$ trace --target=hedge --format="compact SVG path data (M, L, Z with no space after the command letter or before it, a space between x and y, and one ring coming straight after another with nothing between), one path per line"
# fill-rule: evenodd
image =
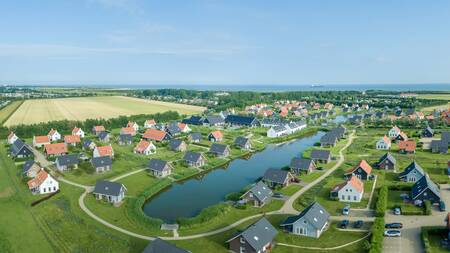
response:
M383 249L384 231L385 222L384 217L376 217L374 223L372 227L371 235L370 248L369 253L381 253Z
M445 234L447 233L447 229L445 227L441 226L426 226L421 228L421 236L425 251L425 253L431 253L433 252L430 241L429 240L429 235L432 234L440 233Z
M382 186L379 191L376 205L376 209L375 211L376 217L384 217L387 207L388 190L387 186Z
M427 215L431 215L431 202L429 200L425 200L424 203L424 214Z

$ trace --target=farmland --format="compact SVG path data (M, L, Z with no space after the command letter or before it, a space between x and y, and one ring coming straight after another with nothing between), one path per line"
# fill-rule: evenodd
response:
M9 104L5 107L0 110L0 122L4 122L9 118L11 114L15 112L19 106L24 102L22 101L15 101Z
M68 119L81 121L94 118L104 118L106 119L115 117L142 114L152 114L171 110L179 112L181 114L193 114L202 112L205 108L196 106L147 100L120 96L105 96L103 97L64 98L62 99L46 99L28 100L23 103L9 119L5 122L4 126L11 126L21 124L30 124Z

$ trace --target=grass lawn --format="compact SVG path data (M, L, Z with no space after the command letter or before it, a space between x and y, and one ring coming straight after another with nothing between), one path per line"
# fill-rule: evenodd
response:
M429 230L428 233L428 239L430 243L431 251L431 252L435 253L439 253L450 252L446 249L441 247L440 244L441 240L446 239L448 234L447 229L443 228L442 229L438 229L434 231L433 230Z
M441 105L431 106L422 108L421 111L423 111L425 113L429 113L434 111L435 110L442 110L440 109L444 110L448 109L450 106L450 101L449 103Z
M277 192L281 193L286 196L290 196L294 194L296 192L302 188L299 184L292 184L279 190L275 190L275 192Z
M0 122L5 122L10 116L13 113L18 109L23 102L23 100L19 100L21 101L14 101L9 104L0 110Z
M43 196L33 196L27 188L25 182L20 179L18 169L5 154L5 148L0 147L0 162L1 168L0 172L1 192L8 199L0 198L0 206L2 213L0 220L1 228L7 236L1 237L8 242L14 252L140 252L146 245L146 241L131 238L123 234L107 228L86 215L78 206L78 198L83 190L60 182L61 193L31 208L30 202Z
M424 93L426 94L418 94L418 98L424 99L428 99L443 100L449 100L450 102L450 93L433 94L428 94Z
M211 231L220 228L224 227L237 221L242 218L253 215L257 214L261 214L272 211L280 209L284 201L274 199L267 205L261 208L258 208L249 206L245 209L239 209L232 207L228 211L221 215L213 218L205 222L195 224L191 226L180 226L179 235L189 235L194 234Z
M410 192L408 191L399 191L389 190L388 199L388 204L387 206L388 212L392 212L392 210L396 207L400 207L402 212L408 213L409 212L416 213L416 215L420 215L423 214L423 208L415 206L414 204L406 203L404 203L402 198L399 196L402 194L408 194L409 196Z

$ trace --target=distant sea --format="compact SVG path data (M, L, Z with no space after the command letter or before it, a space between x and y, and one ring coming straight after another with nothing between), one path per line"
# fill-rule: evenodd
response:
M166 88L183 89L206 90L229 91L250 91L271 92L294 91L348 91L355 90L359 91L372 90L399 91L446 91L450 92L450 84L363 84L359 85L355 84L343 84L307 85L286 85L280 84L248 85L250 84L242 85L235 84L229 85L220 84L214 85L190 85L186 84L174 85L169 84L163 85L130 85L126 84L120 85L121 84L107 85L92 85L84 84L82 85L48 85L52 87L58 86L71 87L87 87L100 88L123 89L157 89Z

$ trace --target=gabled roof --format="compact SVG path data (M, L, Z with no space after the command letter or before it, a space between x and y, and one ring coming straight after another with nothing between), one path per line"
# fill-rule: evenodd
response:
M399 134L399 138L400 137L404 140L408 140L408 136L406 134L406 132L405 134L402 130Z
M128 121L127 126L128 127L134 127L134 125L138 125L136 122L132 121Z
M65 143L56 143L52 144L46 144L44 147L45 150L48 155L57 155L67 153L68 151L67 147Z
M169 162L159 159L151 159L148 164L148 168L151 170L158 171L162 171L167 167L168 163Z
M153 140L158 141L162 141L166 137L167 133L161 130L153 129L147 129L144 134L143 137L144 138Z
M261 181L260 181L257 183L244 194L243 195L248 194L246 193L251 192L259 201L264 202L273 195L272 191L266 184Z
M200 132L193 132L195 133L191 133L191 135L190 135L192 140L201 140L202 135L201 134Z
M98 182L97 180L93 193L94 193L112 196L119 196L121 190L123 186L124 188L123 184L116 182L112 182L104 180L99 180Z
M146 122L144 122L148 125L155 125L156 123L157 122L153 119L149 119L151 120L146 120Z
M321 144L335 144L337 142L338 138L339 137L335 134L337 133L331 132L326 133L324 136L322 136L320 140Z
M184 142L183 140L179 139L172 139L171 141L170 139L169 145L172 150L175 150L179 148Z
M340 184L336 186L332 189L332 192L336 192L342 189L344 186L349 185L353 188L360 193L363 193L364 189L364 185L363 182L354 175L352 175L349 180L348 180L344 183Z
M400 150L404 150L408 152L412 152L416 150L416 142L411 140L407 140L409 141L399 141L398 145Z
M84 139L82 144L84 148L85 147L89 147L93 142L93 141L88 139Z
M287 130L285 126L283 125L278 125L276 126L275 126L271 128L274 132L278 133L283 132Z
M301 158L296 157L292 158L290 165L291 168L293 168L301 170L307 170L310 168L311 164L314 164L314 162L312 159L306 158Z
M93 157L91 160L92 165L96 168L101 167L107 166L111 166L112 164L112 160L110 156L103 156L101 157Z
M38 144L45 143L50 143L50 140L48 136L47 135L45 136L34 136L34 142Z
M71 144L72 143L80 143L81 141L80 136L78 135L65 135L64 137L64 141L67 143Z
M200 116L191 116L190 118L184 119L182 121L183 123L188 124L197 125L201 125L203 122L203 118Z
M56 160L59 165L64 166L74 165L79 163L78 156L78 154L72 154L68 155L65 155L57 157Z
M152 143L145 140L141 140L136 146L134 149L134 151L139 152L143 152L150 147Z
M201 159L202 155L203 154L199 153L189 151L187 152L186 152L183 158L185 160L191 162L197 162Z
M106 146L97 146L96 149L97 150L100 157L103 156L113 156L113 150L112 146L108 146L110 145Z
M80 129L81 131L81 128L75 127L74 127L72 131L72 135L76 135L76 134Z
M250 139L248 138L242 137L240 136L236 138L234 144L240 147L243 147L250 142Z
M212 125L224 123L225 122L223 118L221 116L217 115L211 115L206 117L205 122L206 122Z
M424 131L431 133L429 134L434 134L434 130L429 126L428 126L424 128Z
M226 115L225 122L227 123L234 124L245 125L249 126L257 123L257 119L255 117L251 116L232 115L228 115L227 117Z
M316 160L328 160L331 156L331 152L328 150L312 150L310 155L311 159Z
M32 189L40 186L49 176L49 175L45 170L41 170L36 176L36 177L32 179L27 182L29 189Z
M416 170L423 176L426 174L419 164L415 161L414 161L410 164L409 164L403 172L399 173L399 177L401 178L407 176L411 171Z
M132 142L133 138L131 134L120 134L119 136L119 140L122 142Z
M228 146L228 145L223 144L213 143L210 148L209 151L210 152L216 154L224 154L227 149L229 149Z
M181 132L181 128L179 127L178 122L172 122L167 126L166 131L168 132L172 135L176 134Z
M122 127L120 133L123 134L135 134L136 131L135 130L132 126L130 128L130 126L128 127Z
M98 134L98 138L102 140L107 138L109 135L109 133L105 131L103 131Z
M227 241L227 243L239 236L242 236L247 243L257 252L262 251L263 247L269 243L273 241L278 232L277 231L266 218L262 217L260 220L246 228L244 231L236 235L232 238Z
M299 215L289 217L282 223L279 225L282 226L291 225L301 218L304 218L306 222L307 222L314 227L319 230L323 228L323 227L328 221L330 217L330 215L318 202L314 202L303 210Z
M277 169L273 168L269 168L265 173L263 177L263 180L268 181L275 182L273 183L283 184L289 179L290 173L289 171L285 170Z
M388 160L394 164L394 165L396 164L396 160L394 156L390 153L389 152L385 154L381 157L380 158L378 163L380 163L386 160Z
M445 142L450 143L450 132L448 131L444 131L446 132L442 132L441 135L441 140L443 141L447 141Z
M365 171L368 175L371 174L372 168L367 162L366 160L361 160L357 165L349 170L348 170L346 174L350 174L354 172L359 168L360 168Z
M37 163L33 160L27 160L23 165L22 167L22 171L23 173L27 173L33 165L34 165Z
M52 128L49 132L48 135L51 136L59 132L57 130Z
M174 245L167 242L159 238L157 238L151 242L146 247L142 253L190 253L190 252L183 249L179 248Z
M221 131L217 130L212 132L208 135L212 136L216 139L222 139L223 137L223 135Z
M413 185L411 193L413 199L414 199L424 191L427 189L430 189L434 194L440 198L440 191L438 187L428 176L429 175L426 175L421 178Z
M14 156L18 154L23 148L25 148L30 149L27 146L22 140L18 139L11 145L11 152ZM30 151L31 153L31 150Z
M385 135L380 139L383 141L388 144L391 144L391 140Z

